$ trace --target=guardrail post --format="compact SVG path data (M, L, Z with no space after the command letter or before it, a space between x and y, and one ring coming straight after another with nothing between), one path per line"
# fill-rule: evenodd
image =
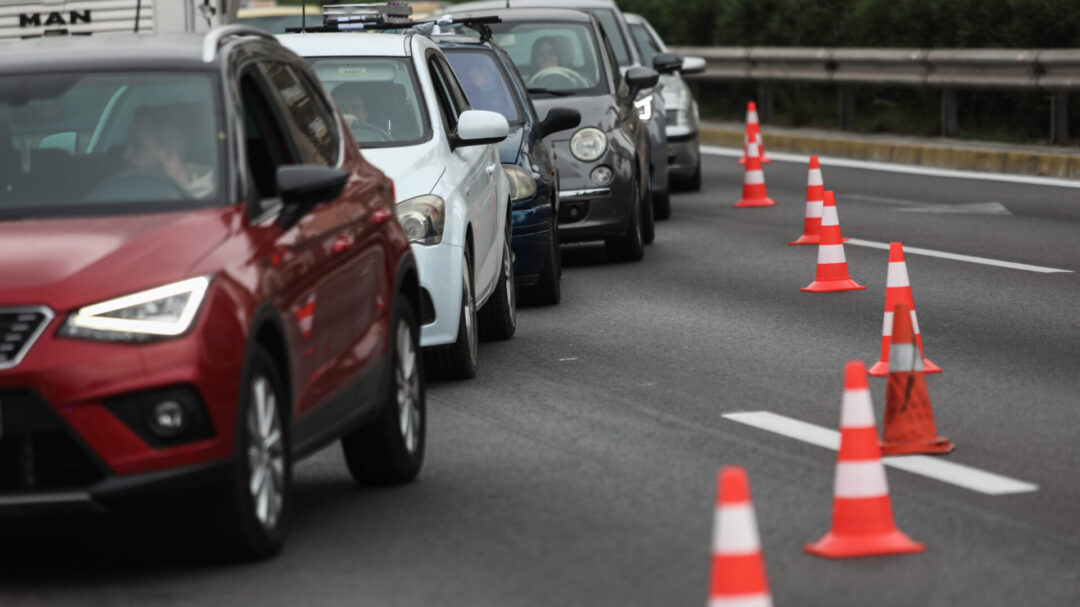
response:
M1069 139L1068 124L1068 93L1064 91L1055 92L1052 98L1051 111L1051 132L1050 143L1061 144L1068 143Z
M770 84L766 83L759 86L759 119L763 122L772 122L775 114L774 87Z
M955 89L946 88L942 92L941 117L942 135L946 137L953 137L957 134L958 122L957 99L957 93Z
M849 86L841 86L839 92L839 122L841 130L852 130L854 127L855 101L854 88Z

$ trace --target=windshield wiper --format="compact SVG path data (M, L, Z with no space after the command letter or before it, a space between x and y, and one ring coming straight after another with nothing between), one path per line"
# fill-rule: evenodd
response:
M573 91L561 90L553 90L546 88L528 88L527 91L531 94L547 94L555 96L568 96L573 94Z

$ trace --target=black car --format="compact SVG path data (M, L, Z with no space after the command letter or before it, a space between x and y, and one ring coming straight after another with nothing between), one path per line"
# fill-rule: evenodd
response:
M559 132L546 138L554 146L559 174L559 227L561 241L604 240L611 258L623 260L640 260L644 254L644 245L654 231L649 158L650 142L646 125L641 121L635 103L637 92L656 85L658 72L645 67L632 67L623 76L612 48L598 19L590 13L567 9L514 9L498 11L502 23L490 24L494 42L504 49L519 71L540 114L561 106L579 110L582 120L577 130ZM454 12L455 18L490 14Z
M549 305L560 303L561 295L561 261L558 226L558 175L553 150L543 139L548 135L577 126L580 121L579 111L563 108L552 108L544 120L540 120L519 73L506 52L484 38L460 35L434 37L454 69L474 108L498 112L506 117L510 127L508 137L499 144L500 160L510 184L513 211L512 246L515 256L515 281L525 296L537 303Z

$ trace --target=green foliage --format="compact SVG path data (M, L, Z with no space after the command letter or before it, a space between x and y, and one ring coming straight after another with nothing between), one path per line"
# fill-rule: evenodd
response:
M704 46L919 47L924 48L1059 48L1080 46L1080 0L618 0L623 10L639 13L649 20L669 45Z

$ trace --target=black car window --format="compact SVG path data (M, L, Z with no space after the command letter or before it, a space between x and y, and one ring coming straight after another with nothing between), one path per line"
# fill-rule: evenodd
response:
M461 49L446 49L444 53L451 65L468 98L470 104L473 108L497 112L504 116L509 123L518 123L523 120L520 109L514 97L508 77L499 65L493 55L485 51Z
M638 48L641 53L644 66L652 66L654 57L662 51L657 42L652 36L644 24L630 24L631 30Z
M436 56L436 60L448 86L450 91L459 115L464 111L472 108L464 91L453 70L443 57Z
M612 77L616 91L620 91L623 86L623 76L621 71L618 67L611 43L605 32L601 30L600 34L601 42L601 47L606 55L611 66Z
M303 163L320 164L334 167L338 161L339 141L335 135L333 115L325 105L319 101L319 93L288 64L274 61L260 62L259 67L274 91L278 102L286 111L284 126L297 150Z
M456 129L458 116L460 112L454 101L447 79L434 55L428 58L428 67L431 74L432 81L435 91L437 101L444 121L444 126L448 132L452 132Z
M282 130L282 121L279 117L280 111L275 112L273 103L268 99L269 87L261 77L261 73L253 66L243 72L239 81L239 90L242 102L241 115L243 126L247 176L248 182L255 190L248 196L253 215L259 215L268 203L262 201L277 199L276 171L279 166L297 163L297 156L290 147Z
M632 65L633 61L628 50L628 46L619 23L619 17L613 9L591 9L590 11L597 17L610 41L613 50L617 59L617 65L624 67Z

